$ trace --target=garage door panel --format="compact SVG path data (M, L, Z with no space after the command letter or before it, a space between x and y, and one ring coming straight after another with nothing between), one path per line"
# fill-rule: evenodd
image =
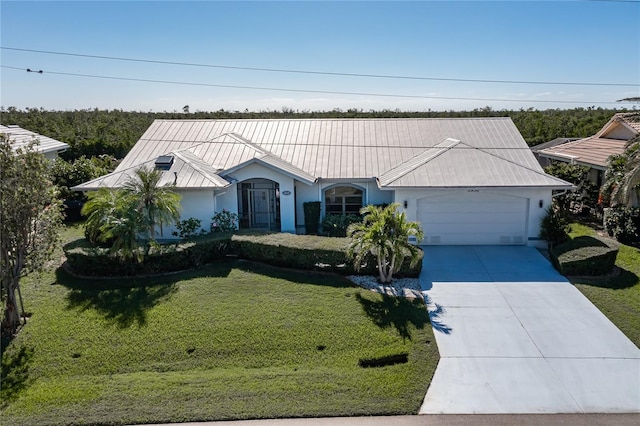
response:
M418 210L417 219L423 226L425 233L423 244L440 244L444 245L483 244L495 245L504 244L525 244L527 210L528 204L525 198L483 193L456 193L418 200L417 206Z

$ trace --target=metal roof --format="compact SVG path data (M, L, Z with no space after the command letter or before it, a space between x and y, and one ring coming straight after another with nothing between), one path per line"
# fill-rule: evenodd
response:
M155 120L117 168L117 173L171 152L182 152L186 149L214 169L221 175L255 161L276 168L305 183L313 182L316 178L331 179L368 179L386 176L388 181L395 172L403 177L392 181L394 185L418 187L451 186L452 182L464 182L470 186L548 186L568 188L569 184L546 175L510 118L491 118L421 119L307 119L243 120ZM457 140L462 142L447 149L446 153L427 161L434 149L442 149L441 143L448 139ZM440 178L433 178L432 167L437 167Z
M36 146L36 150L41 153L58 152L63 151L69 148L69 145L63 142L57 140L19 127L14 125L4 126L6 125L0 125L0 132L9 136L14 151L20 148L25 147L35 139L40 143Z

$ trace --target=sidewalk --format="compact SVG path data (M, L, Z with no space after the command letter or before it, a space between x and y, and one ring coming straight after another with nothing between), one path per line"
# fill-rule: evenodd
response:
M183 426L353 426L465 426L469 425L490 426L547 426L552 425L575 426L637 426L640 422L640 414L535 414L515 415L508 414L504 415L429 415L407 416L355 417L280 419L184 423ZM167 424L163 425L146 425L149 426L176 426Z

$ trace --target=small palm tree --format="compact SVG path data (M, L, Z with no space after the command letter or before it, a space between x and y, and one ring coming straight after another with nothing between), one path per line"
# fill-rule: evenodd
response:
M124 193L136 210L140 212L142 224L140 230L147 234L149 241L155 241L155 226L159 224L176 222L180 217L180 195L173 191L172 186L166 185L160 187L160 181L162 177L162 171L155 169L150 169L143 167L136 171L135 176L124 184L122 189Z
M348 248L349 255L353 257L355 269L360 270L366 258L370 254L376 258L380 283L391 283L394 273L398 272L407 256L411 259L411 266L415 265L419 259L420 249L409 243L409 237L414 235L418 241L424 239L424 233L419 223L406 220L406 213L397 211L399 204L395 203L383 208L370 205L361 209L360 213L365 215L363 221L349 226L347 234L352 240Z

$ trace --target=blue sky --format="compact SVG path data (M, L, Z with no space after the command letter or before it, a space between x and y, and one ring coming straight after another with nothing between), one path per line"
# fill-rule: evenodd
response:
M3 107L43 107L47 109L112 108L147 111L175 111L189 104L191 111L230 110L328 110L335 109L466 110L488 106L495 109L599 107L634 107L629 103L614 103L619 99L640 95L640 1L541 1L296 2L42 1L0 1L1 36L0 103ZM241 67L471 80L572 83L597 83L609 85L529 84L379 78L258 71L111 60L15 50L20 49L149 60ZM98 76L204 84L200 86L105 79ZM216 87L210 85L290 89L298 92ZM25 72L26 68L45 71L41 74ZM82 77L55 73L80 74L98 77Z

